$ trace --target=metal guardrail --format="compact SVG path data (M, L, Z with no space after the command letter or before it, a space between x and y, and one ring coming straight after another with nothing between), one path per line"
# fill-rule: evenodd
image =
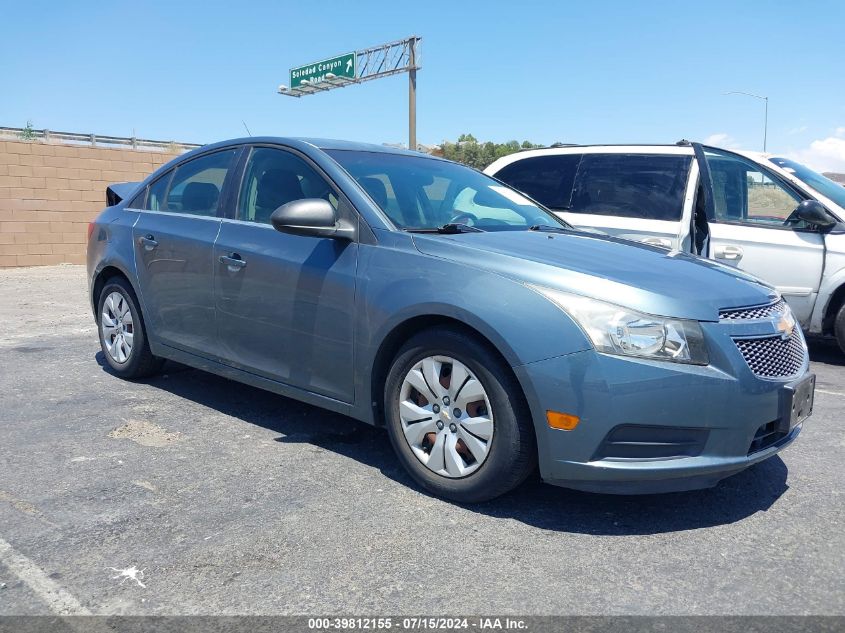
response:
M170 152L185 151L202 146L197 144L147 139L132 137L120 137L103 135L53 131L46 129L40 129L5 127L0 126L0 139L41 141L47 143L57 143L109 147L128 147L134 149L166 151Z

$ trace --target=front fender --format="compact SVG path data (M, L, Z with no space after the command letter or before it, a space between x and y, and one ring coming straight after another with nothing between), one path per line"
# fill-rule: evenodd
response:
M446 317L471 327L492 343L512 367L593 348L581 328L567 315L545 298L518 281L481 269L422 254L400 235L393 233L395 246L385 244L382 235L378 247L361 246L359 253L359 272L356 303L361 308L357 311L356 334L356 406L363 417L372 417L371 399L374 369L382 343L399 327L416 317Z
M823 277L821 281L818 294L811 318L809 331L813 334L819 334L823 332L824 319L830 305L830 301L837 289L845 285L845 234L829 234L825 236L826 252Z

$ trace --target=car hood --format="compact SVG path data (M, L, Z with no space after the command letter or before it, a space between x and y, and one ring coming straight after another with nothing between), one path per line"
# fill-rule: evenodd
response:
M442 234L413 234L414 242L418 250L425 254L496 273L517 281L574 293L657 315L705 321L717 321L719 309L766 304L776 298L776 291L770 286L743 272L702 258L612 237L577 231L558 233L531 231L503 231L482 233Z

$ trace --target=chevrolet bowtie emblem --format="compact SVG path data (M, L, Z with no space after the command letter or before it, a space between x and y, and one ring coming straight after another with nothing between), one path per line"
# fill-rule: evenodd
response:
M788 339L792 335L795 325L795 320L791 313L787 312L782 315L776 326L778 332L784 340Z

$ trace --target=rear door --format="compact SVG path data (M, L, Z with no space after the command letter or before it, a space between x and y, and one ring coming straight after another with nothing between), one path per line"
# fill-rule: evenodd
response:
M337 208L340 216L357 223L357 214L321 172L302 155L284 148L253 147L244 168L234 218L223 220L214 253L216 313L222 359L228 364L287 384L347 402L353 400L353 316L358 244L351 241L287 234L276 231L270 223L270 214L281 205L301 198L324 198Z
M772 172L737 154L706 147L704 153L709 169L713 193L713 217L709 219L711 238L710 256L718 261L744 270L775 286L789 303L799 321L806 326L809 321L818 291L824 265L824 237L820 232L802 222L786 222L803 197Z
M238 149L228 149L201 156L181 164L150 185L144 206L133 229L136 270L147 329L156 341L186 351L210 357L215 355L217 344L213 290L213 245L220 227L220 215L228 177Z

